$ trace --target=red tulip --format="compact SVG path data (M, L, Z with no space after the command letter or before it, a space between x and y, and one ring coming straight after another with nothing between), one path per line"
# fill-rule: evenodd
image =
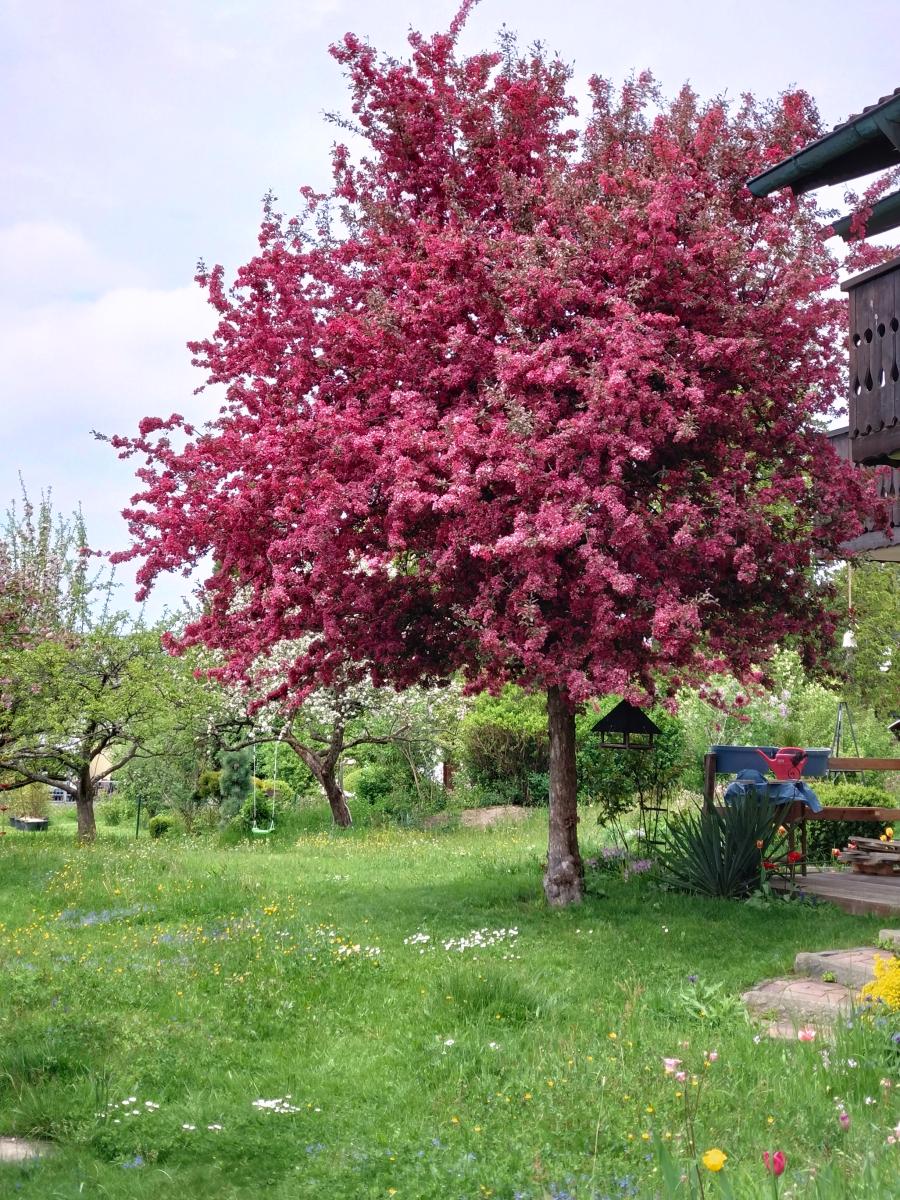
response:
M763 1159L766 1170L777 1177L783 1174L786 1166L786 1159L783 1151L779 1150L771 1154L768 1150L763 1153Z

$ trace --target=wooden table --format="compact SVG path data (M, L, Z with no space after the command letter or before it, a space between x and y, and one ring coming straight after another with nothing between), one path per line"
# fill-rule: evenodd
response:
M805 876L807 872L807 821L839 821L868 822L885 824L900 823L900 809L883 807L828 806L815 813L799 800L785 805L781 820L788 831L789 851L796 850L796 830L799 825L800 832L802 860L800 864L801 874ZM836 772L885 771L900 772L900 758L884 759L831 757L828 763L828 770ZM704 762L704 806L711 809L715 804L715 790L717 774L715 753L707 753Z

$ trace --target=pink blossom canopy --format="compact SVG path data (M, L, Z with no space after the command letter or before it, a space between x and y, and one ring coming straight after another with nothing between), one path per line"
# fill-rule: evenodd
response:
M537 51L523 55L507 40L499 52L460 57L455 39L468 4L448 34L410 37L410 61L380 60L371 46L350 34L331 51L349 77L354 126L365 142L365 158L336 145L330 195L305 192L304 214L286 221L267 203L258 252L227 290L221 267L198 275L220 317L216 333L191 347L210 382L226 385L228 400L217 419L197 432L177 418L143 420L138 437L112 439L123 455L142 454L141 490L127 512L144 592L162 571L189 569L209 554L215 566L203 584L204 608L183 637L225 651L231 677L240 677L280 642L304 639L285 685L297 694L349 668L398 685L438 682L459 671L477 688L513 679L530 688L558 687L574 702L603 693L643 694L725 668L744 676L785 636L820 644L831 628L811 596L811 568L859 531L863 484L818 431L842 386L842 304L828 295L837 267L824 246L814 201L782 195L755 201L744 181L816 134L816 112L801 92L773 104L701 102L688 87L665 103L648 75L633 79L617 95L603 78L592 79L588 122L576 133L567 67Z

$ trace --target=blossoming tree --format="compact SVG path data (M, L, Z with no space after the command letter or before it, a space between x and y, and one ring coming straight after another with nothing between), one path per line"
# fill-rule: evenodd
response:
M242 678L275 646L305 638L281 688L296 697L348 673L400 688L462 676L471 689L494 688L509 680L547 692L551 754L550 836L544 887L552 905L580 900L584 879L576 834L575 707L612 691L638 700L727 669L746 678L781 638L797 637L813 654L830 629L811 597L811 568L856 532L862 485L837 459L819 427L840 385L840 302L826 296L837 265L824 247L813 200L752 199L744 180L815 135L818 118L804 94L786 94L778 104L703 102L687 87L668 103L644 74L615 94L605 79L591 80L588 118L578 131L567 66L537 49L524 54L507 38L498 52L462 56L456 42L472 0L467 0L447 33L411 36L410 60L380 59L371 45L350 34L331 51L350 80L353 134L361 155L337 144L329 195L303 190L303 214L285 220L268 200L256 253L227 289L221 267L198 273L220 320L214 336L191 347L210 381L228 389L220 415L198 431L177 417L144 419L136 437L112 439L123 455L141 455L141 492L127 512L144 592L162 571L189 569L211 556L202 611L180 640L224 651L226 678Z
M326 795L335 825L349 827L353 819L342 784L342 763L350 751L367 746L393 746L404 755L418 788L414 749L435 761L449 742L462 715L463 706L458 687L452 686L438 690L410 687L399 692L389 688L374 688L367 679L337 680L306 695L299 707L292 696L266 705L266 697L276 690L271 684L303 651L292 644L282 644L255 672L250 687L231 687L224 692L227 717L219 722L219 733L232 745L245 746L281 742L293 749Z

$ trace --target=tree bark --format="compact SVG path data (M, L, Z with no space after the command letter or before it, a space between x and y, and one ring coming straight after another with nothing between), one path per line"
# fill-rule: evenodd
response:
M334 775L323 774L321 782L329 802L334 823L344 828L352 826L352 817L343 792Z
M584 899L584 872L577 839L577 794L575 716L560 688L554 687L548 690L548 724L550 759L549 790L549 836L547 862L544 880L544 891L549 904L557 908L580 902Z
M334 824L345 828L352 826L352 817L343 792L337 779L337 767L343 745L343 727L339 726L333 733L328 752L322 756L300 741L290 732L283 733L283 739L298 755L324 790L330 806Z
M76 797L77 821L77 841L82 842L93 842L96 837L96 826L94 810L94 782L90 773L90 765L81 768L78 778L78 785Z

